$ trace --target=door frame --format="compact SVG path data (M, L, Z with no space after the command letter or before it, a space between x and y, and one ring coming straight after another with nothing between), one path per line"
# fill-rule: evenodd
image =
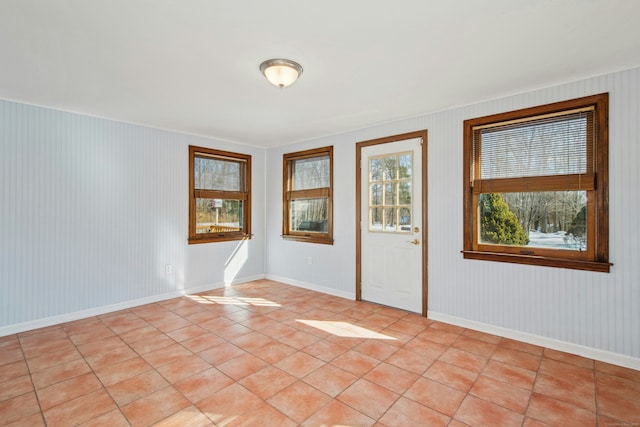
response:
M427 129L423 130L364 141L356 143L356 293L356 301L362 301L361 292L362 269L361 256L362 258L361 243L362 234L361 213L362 208L361 197L361 168L362 166L361 161L362 149L366 147L416 138L422 138L421 151L422 173L421 179L422 185L422 242L422 316L427 318L428 298L428 260L427 197L427 138L428 134Z

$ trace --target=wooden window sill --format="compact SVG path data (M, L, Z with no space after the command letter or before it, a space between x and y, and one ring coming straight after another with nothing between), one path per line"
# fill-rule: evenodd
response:
M334 240L330 238L320 237L307 236L297 235L282 235L281 237L285 240L298 241L302 242L313 243L333 245Z
M610 272L610 267L614 264L607 262L589 261L566 259L529 255L506 254L490 252L468 251L462 251L464 259L470 259L512 263L563 268L599 272Z

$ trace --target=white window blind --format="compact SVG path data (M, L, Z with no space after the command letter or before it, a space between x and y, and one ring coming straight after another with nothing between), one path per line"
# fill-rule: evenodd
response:
M473 145L472 180L483 180L585 174L594 173L593 158L594 113L592 109L566 112L559 115L550 114L521 121L497 123L486 126L479 126L473 129Z

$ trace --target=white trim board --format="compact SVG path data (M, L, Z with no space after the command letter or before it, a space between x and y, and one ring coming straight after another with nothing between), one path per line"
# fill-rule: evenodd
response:
M298 287L310 290L351 300L355 300L355 292L347 292L335 289L317 285L288 278L280 276L270 274L266 274L265 278L271 280L283 283L289 285Z
M637 370L640 370L640 359L633 357L536 335L517 331L436 312L428 311L429 319L475 330L540 346L581 356L600 361ZM94 308L7 326L0 327L0 337L82 319L183 296L189 294L195 294L225 287L224 282L213 284L202 285L182 291L177 291ZM355 300L355 293L341 291L279 276L267 274L268 275L258 275L234 280L233 285L249 282L254 280L267 279L302 288L352 300Z
M581 356L600 361L637 370L640 370L640 359L633 357L598 349L527 333L491 325L428 310L429 319L499 336ZM295 286L353 300L355 299L355 293L345 292L279 276L268 274L264 278Z
M428 319L450 324L494 335L548 348L573 354L595 360L637 370L640 370L640 359L608 351L571 343L541 336L509 329L470 320L436 312L428 311Z
M69 322L90 317L127 309L170 299L181 297L185 295L204 292L225 287L224 281L219 283L202 285L184 290L166 293L93 308L39 319L0 327L0 337ZM234 280L230 286L266 278L263 275L255 275Z

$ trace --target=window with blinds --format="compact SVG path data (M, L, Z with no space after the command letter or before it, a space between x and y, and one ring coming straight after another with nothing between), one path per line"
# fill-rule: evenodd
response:
M475 126L473 130L472 154L473 158L471 176L473 189L479 193L483 191L508 191L525 186L531 188L538 186L547 190L582 190L593 189L595 172L593 160L594 146L596 132L593 106L583 109L535 117L525 120L518 120Z
M607 158L608 138L607 131L608 95L605 94L464 121L465 146L464 231L464 254L466 258L484 259L603 271L609 271L608 253Z

